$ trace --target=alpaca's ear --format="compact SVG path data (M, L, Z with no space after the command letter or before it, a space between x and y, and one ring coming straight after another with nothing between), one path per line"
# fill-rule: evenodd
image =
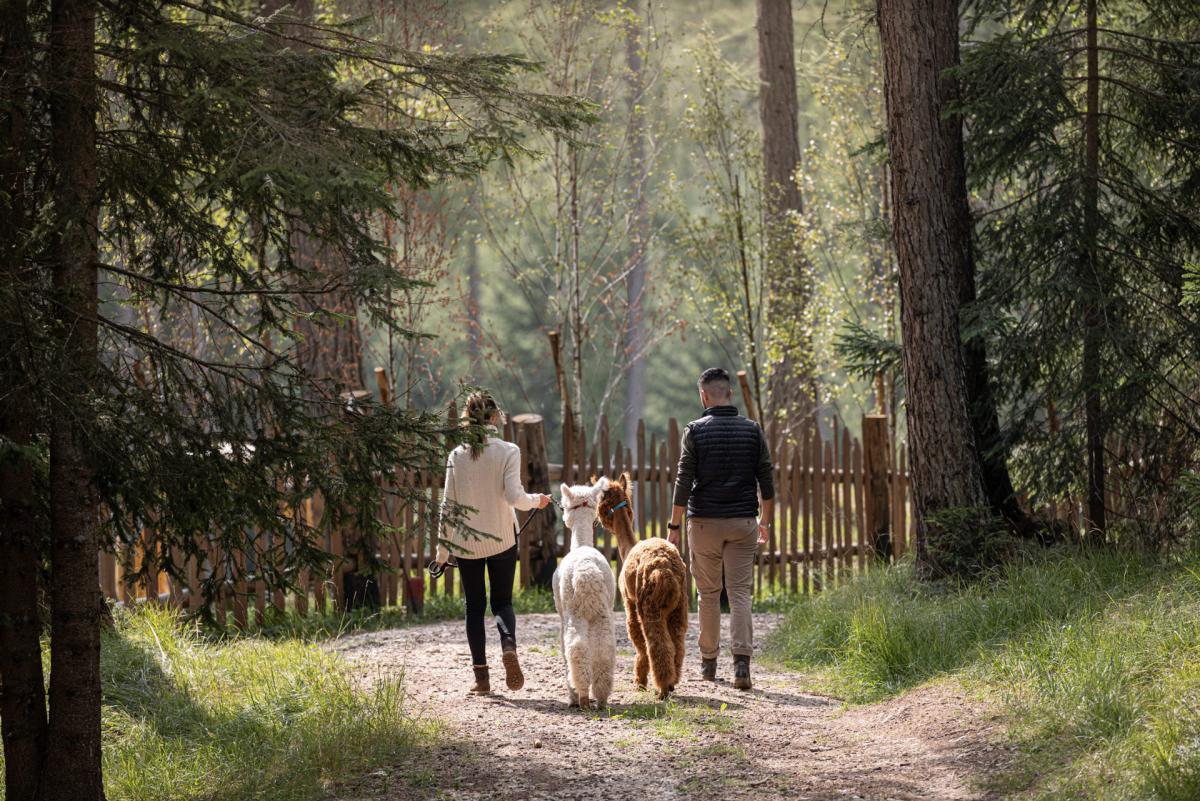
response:
M619 485L622 490L627 493L629 488L630 480L629 472L625 472L620 475L619 480Z
M603 491L608 489L610 485L609 479L605 476L601 476L596 482L595 486L598 490Z
M566 483L562 483L560 489L562 497L565 501L572 501L573 497L570 488Z

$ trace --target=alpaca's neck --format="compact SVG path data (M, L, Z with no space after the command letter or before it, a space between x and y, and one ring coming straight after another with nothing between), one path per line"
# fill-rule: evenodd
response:
M618 548L622 562L626 559L629 552L637 542L632 529L632 525L626 521L626 517L623 515L613 522L613 531L617 539Z
M592 520L577 520L572 524L571 531L571 549L585 546L594 547L594 532Z

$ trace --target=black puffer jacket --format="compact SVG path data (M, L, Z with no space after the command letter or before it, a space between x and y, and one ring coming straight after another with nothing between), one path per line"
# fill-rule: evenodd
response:
M684 432L673 501L675 505L686 505L688 517L715 518L756 517L759 512L758 493L765 501L774 497L772 463L765 435L757 423L739 415L734 406L716 406L705 410L705 416L689 423Z

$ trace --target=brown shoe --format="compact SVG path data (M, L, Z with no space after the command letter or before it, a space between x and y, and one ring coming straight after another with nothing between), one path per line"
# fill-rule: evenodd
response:
M490 687L489 668L485 664L484 666L473 666L475 680L475 684L469 692L476 695L486 695L491 693Z
M717 670L717 658L702 658L701 672L703 680L715 682Z
M734 688L742 690L748 690L752 688L752 684L750 674L750 655L734 655Z
M506 687L513 692L519 690L524 686L524 677L519 662L515 642L507 641L502 644L502 659L505 670Z

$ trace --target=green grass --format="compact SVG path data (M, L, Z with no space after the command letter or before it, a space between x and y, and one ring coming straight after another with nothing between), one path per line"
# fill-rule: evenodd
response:
M427 724L418 725L405 716L400 677L380 677L368 691L355 686L345 665L332 653L311 643L245 637L217 643L173 614L155 607L132 612L115 609L116 628L104 637L102 649L102 710L103 766L109 801L239 801L244 800L301 801L326 797L331 788L383 765L395 764L438 733Z
M1008 713L1020 758L995 788L1020 797L1054 799L1156 799L1178 801L1200 798L1200 555L1193 553L1170 559L1118 552L1084 553L1067 550L1013 563L974 585L930 586L914 581L909 564L879 571L796 605L767 644L770 657L793 668L810 672L826 689L853 702L877 701L937 677L953 676L1001 700Z
M642 693L643 699L614 710L597 711L593 714L625 722L636 729L649 731L662 740L669 741L683 740L694 741L698 739L702 730L719 733L728 733L734 729L733 718L727 712L725 703L716 709L704 704L686 703L673 698L663 701L657 701L648 693Z

